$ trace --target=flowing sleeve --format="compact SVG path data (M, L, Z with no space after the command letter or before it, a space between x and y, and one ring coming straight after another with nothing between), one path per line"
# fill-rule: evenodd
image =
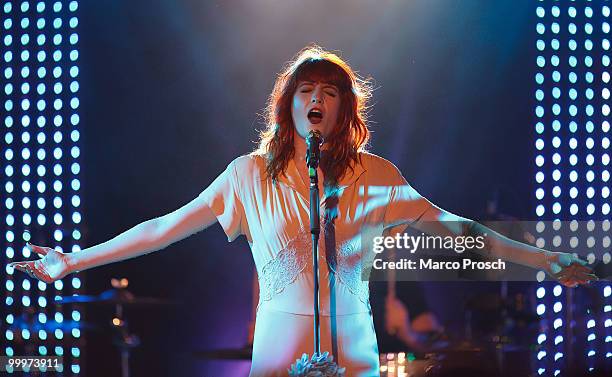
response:
M387 176L385 180L388 182L388 203L385 210L384 219L384 230L391 229L395 231L403 230L407 226L416 221L434 205L419 194L405 179L395 165L389 163L390 167L384 170Z
M233 160L226 168L200 195L204 202L208 204L227 236L230 243L239 236L247 233L248 229L245 218L245 213L241 197L240 183L238 179L237 166L237 160Z

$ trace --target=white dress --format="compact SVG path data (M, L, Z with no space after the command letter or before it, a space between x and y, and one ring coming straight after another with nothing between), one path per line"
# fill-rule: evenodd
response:
M230 163L225 171L200 195L210 206L231 242L242 234L248 239L258 274L260 290L254 339L252 364L250 376L286 376L288 368L304 353L313 354L313 288L311 236L309 230L309 189L301 178L293 161L289 162L286 173L276 184L265 174L265 162L262 156L252 154L239 157ZM319 251L321 350L330 352L339 366L347 368L347 376L379 376L379 357L369 301L368 272L367 266L373 255L369 246L372 238L397 225L415 221L432 205L412 188L393 164L383 158L367 153L361 153L361 162L345 175L335 190L321 195L321 232Z

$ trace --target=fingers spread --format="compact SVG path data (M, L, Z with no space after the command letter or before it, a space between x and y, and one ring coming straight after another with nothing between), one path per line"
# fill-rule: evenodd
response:
M25 261L23 262L13 262L9 264L9 266L15 269L19 270L23 272L28 272L27 269L29 265L33 264L33 262L29 261Z
M594 274L593 274L591 269L577 264L574 264L570 266L565 268L558 274L554 275L557 280L564 285L568 287L576 287L577 285L588 284L593 281L599 281L598 277Z
M13 262L8 265L13 268L28 274L31 278L35 278L48 283L52 281L42 263L40 260L34 261Z
M554 276L559 279L562 278L586 278L593 275L589 273L581 270L578 270L570 268L565 269Z
M41 256L45 256L47 253L47 252L46 248L34 245L28 242L26 245L27 245L30 250L36 253Z
M559 278L559 282L563 285L567 287L572 288L576 287L578 284L577 282L570 278L562 277L563 278Z
M585 273L591 273L593 269L585 265L573 263L570 267L574 268L577 271Z
M589 275L593 273L592 269L586 266L580 264L574 263L566 267L562 268L557 265L560 268L556 269L552 266L556 265L553 263L551 266L551 270L553 271L553 275L557 278L561 276L576 276Z

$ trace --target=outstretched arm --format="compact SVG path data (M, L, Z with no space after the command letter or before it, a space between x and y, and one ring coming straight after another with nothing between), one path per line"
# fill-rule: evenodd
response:
M10 266L25 272L45 282L51 282L73 272L132 258L162 249L171 244L202 230L215 223L217 219L201 193L199 196L179 209L160 217L145 221L118 235L110 240L74 253L62 253L48 247L41 247L28 244L31 250L43 257L35 261L13 262Z
M103 243L86 249L81 252L69 254L71 272L83 270L101 265L123 260L160 250L175 242L183 239L206 228L216 222L216 218L209 206L199 196L182 207L166 215L143 222L111 239Z
M597 280L591 269L586 266L587 262L568 253L552 252L510 239L473 220L467 219L453 214L430 203L428 209L411 225L415 228L429 234L444 236L483 236L486 246L483 250L477 249L473 250L488 257L495 257L530 267L546 271L564 285L571 287ZM419 200L426 200L424 197Z

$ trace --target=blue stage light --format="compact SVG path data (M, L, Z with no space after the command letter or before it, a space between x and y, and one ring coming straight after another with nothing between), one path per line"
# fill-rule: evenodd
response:
M560 47L560 43L559 40L555 39L554 38L551 42L551 48L556 51L557 49L558 51Z
M546 336L545 334L542 334L538 335L538 344L541 344L545 342L546 340Z
M538 304L536 308L536 313L541 316L542 315L544 314L546 310L546 306L543 304Z
M554 34L558 34L560 31L560 27L559 23L555 22L551 24L551 30Z
M591 182L595 179L595 175L593 171L592 170L588 170L586 174L586 180L589 182Z

